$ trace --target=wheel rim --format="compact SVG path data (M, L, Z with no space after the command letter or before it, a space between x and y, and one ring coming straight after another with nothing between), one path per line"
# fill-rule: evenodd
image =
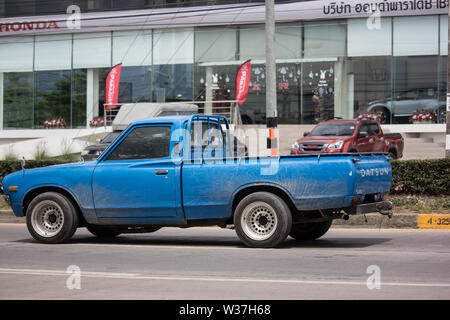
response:
M31 223L33 228L40 236L47 237L52 237L59 233L63 227L64 221L64 217L62 208L56 202L47 200L43 201L36 205L31 214Z
M274 209L268 204L264 202L255 202L250 204L245 208L241 217L241 225L245 234L250 238L254 240L261 241L265 240L271 237L274 233L277 227L278 221L276 213Z

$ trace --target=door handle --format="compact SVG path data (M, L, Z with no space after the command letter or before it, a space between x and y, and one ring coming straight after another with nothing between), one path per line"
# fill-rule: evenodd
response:
M157 175L166 175L168 174L168 170L156 170L155 173Z

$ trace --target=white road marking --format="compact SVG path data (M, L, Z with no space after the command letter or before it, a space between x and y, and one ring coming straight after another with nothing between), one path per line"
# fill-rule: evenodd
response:
M248 278L231 278L209 277L168 276L148 276L139 274L125 273L91 272L81 271L81 277L98 278L108 278L134 280L146 280L169 281L181 281L212 282L241 283L245 282L250 283L267 283L290 284L332 285L346 285L367 286L367 281L343 281L321 280L282 279L270 279ZM35 276L69 276L65 271L57 270L12 269L8 268L0 268L0 274L15 274ZM412 287L450 287L450 283L419 283L397 282L381 282L381 286Z

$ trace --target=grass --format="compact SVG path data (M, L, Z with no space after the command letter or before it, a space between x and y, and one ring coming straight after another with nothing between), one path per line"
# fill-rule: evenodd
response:
M388 198L393 204L393 213L441 213L450 214L450 196L446 195L440 196L404 195L392 195Z
M40 142L36 147L33 153L33 159L36 160L48 160L51 158L49 154L48 154L46 142Z
M13 145L9 145L7 152L4 156L4 159L2 160L11 161L19 160L19 157L14 151Z

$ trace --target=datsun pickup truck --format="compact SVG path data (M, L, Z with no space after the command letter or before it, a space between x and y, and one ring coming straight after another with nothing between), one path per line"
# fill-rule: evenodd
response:
M403 156L404 140L400 133L384 133L379 123L373 120L364 119L362 120L330 120L322 122L315 126L311 132L305 132L303 138L297 140L293 145L291 149L291 154L302 154L337 153L380 152L387 152L391 158L398 159Z
M390 190L392 175L390 159L386 153L296 155L248 157L237 157L230 143L230 129L226 118L218 116L193 115L155 118L133 122L105 151L97 160L30 169L26 168L8 175L2 180L2 188L16 216L25 216L29 233L38 241L44 243L61 243L70 239L78 227L85 227L97 237L112 237L125 233L140 233L153 232L163 227L216 226L234 228L238 236L245 245L253 247L275 247L290 236L298 240L314 240L327 232L333 219L348 219L349 215L376 212L391 216L392 204L385 199Z

